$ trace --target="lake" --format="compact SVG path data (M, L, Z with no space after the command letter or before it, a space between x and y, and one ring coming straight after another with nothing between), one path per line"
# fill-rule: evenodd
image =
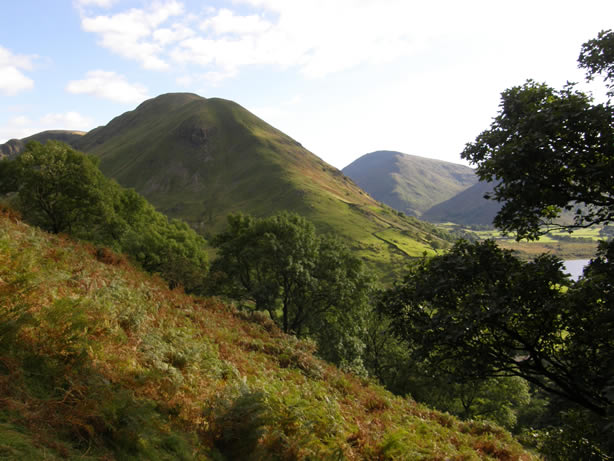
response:
M570 274L573 280L576 280L582 275L584 267L589 263L590 259L580 259L578 260L568 260L564 261L564 271Z

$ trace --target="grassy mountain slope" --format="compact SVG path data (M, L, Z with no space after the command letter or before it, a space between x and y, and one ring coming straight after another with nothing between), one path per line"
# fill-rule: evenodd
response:
M312 357L312 345L284 335L264 318L241 313L216 301L191 298L132 268L122 257L57 236L51 236L1 214L0 227L0 457L8 459L152 460L295 459L371 459L386 460L449 459L478 460L482 459L533 460L505 431L486 423L464 422L392 395L375 385L340 371Z
M483 197L487 193L492 192L493 188L492 183L479 182L449 199L436 205L424 212L423 218L431 222L452 222L463 225L492 225L493 220L502 205L494 200L488 200Z
M48 140L52 140L61 141L70 144L85 134L86 132L65 130L47 130L22 139L11 139L6 143L0 145L0 158L10 158L20 153L24 149L27 142L32 140L44 143Z
M313 221L320 231L333 231L343 236L371 263L382 267L400 265L409 256L417 256L446 245L432 226L402 216L374 200L340 172L305 149L298 143L233 102L215 98L209 100L193 94L166 94L145 102L135 109L112 120L108 125L95 129L74 143L78 149L101 156L101 170L125 186L133 187L166 214L184 219L202 233L217 232L224 227L227 214L240 211L258 216L266 216L283 209L295 211Z
M477 178L471 168L462 165L391 151L378 151L364 155L345 167L342 171L363 189L376 199L408 215L419 216L434 205L448 199L477 182Z

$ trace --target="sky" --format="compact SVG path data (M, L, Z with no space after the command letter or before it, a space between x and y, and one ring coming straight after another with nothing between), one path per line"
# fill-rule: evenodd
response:
M489 126L497 112L501 91L531 79L559 88L568 81L582 82L585 74L576 67L581 45L601 30L614 28L614 1L610 0L333 0L18 0L0 0L0 143L50 129L91 130L136 107L145 100L168 92L187 92L233 100L287 134L333 166L341 169L363 154L378 150L391 150L458 163L464 146ZM599 96L600 88L580 86Z

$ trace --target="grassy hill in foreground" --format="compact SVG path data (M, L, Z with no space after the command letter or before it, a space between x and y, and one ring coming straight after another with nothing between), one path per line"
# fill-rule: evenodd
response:
M0 425L0 457L11 459L63 459L184 460L263 459L478 460L482 459L533 460L505 431L486 423L464 422L389 393L366 380L342 372L312 356L313 345L285 335L263 317L239 312L217 301L191 298L136 270L115 254L41 232L5 215L0 216Z
M408 215L420 217L429 208L454 196L477 182L477 178L473 170L467 166L391 151L377 151L362 156L344 168L343 172L376 199Z
M367 261L387 272L404 264L407 258L421 256L424 251L432 254L436 248L446 247L447 243L433 226L403 216L373 199L339 171L305 149L297 142L233 102L216 98L206 99L194 94L178 93L161 95L114 119L105 126L93 130L74 143L76 148L101 157L101 170L124 186L133 187L165 214L183 219L203 234L215 233L224 228L228 213L242 212L260 217L270 215L280 210L292 210L311 220L320 231L331 231L340 235Z

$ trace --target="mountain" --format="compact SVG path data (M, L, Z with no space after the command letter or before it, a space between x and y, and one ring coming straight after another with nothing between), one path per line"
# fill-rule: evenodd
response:
M404 266L408 257L417 257L449 246L451 237L431 225L397 212L375 200L339 171L302 147L299 143L232 101L216 98L205 98L191 93L170 93L145 101L135 109L116 117L107 124L69 141L75 148L100 157L100 170L124 186L134 188L165 214L185 220L202 235L215 234L225 227L227 214L240 212L262 217L283 210L295 211L312 221L320 232L333 232L341 236L371 266L388 275Z
M18 154L24 149L27 142L34 140L43 143L49 140L61 141L66 143L71 144L77 139L85 134L86 132L65 130L47 130L22 139L11 139L4 144L0 144L0 159L5 158L10 158Z
M292 210L310 219L320 231L332 231L345 238L361 256L374 265L389 271L391 266L402 266L408 256L414 257L447 246L446 236L428 224L403 216L373 199L342 173L302 147L299 143L268 124L234 102L217 98L207 99L194 94L166 94L144 102L135 109L111 120L106 126L100 127L73 141L75 148L100 156L102 171L125 186L135 188L161 211L173 217L183 218L202 234L215 233L224 228L227 214L241 212L259 216L269 215L279 210Z
M342 172L353 180L363 189L376 199L407 215L421 217L424 212L431 207L448 199L476 183L477 179L472 169L466 166L392 151L377 151L362 156L344 168Z
M458 224L470 226L473 225L491 225L495 216L501 207L499 202L492 200L488 200L484 198L485 194L492 192L493 188L493 183L479 182L451 198L432 207L424 212L422 218L430 222L452 222Z
M53 236L25 225L4 210L0 215L0 291L2 298L0 313L0 455L1 459L46 460L170 460L379 459L478 459L535 460L510 435L490 422L463 421L390 393L366 379L343 372L313 356L313 344L284 334L266 317L237 310L214 299L192 298L177 290L170 291L159 278L151 278L128 264L123 256L100 251L91 245L75 243L65 236Z

